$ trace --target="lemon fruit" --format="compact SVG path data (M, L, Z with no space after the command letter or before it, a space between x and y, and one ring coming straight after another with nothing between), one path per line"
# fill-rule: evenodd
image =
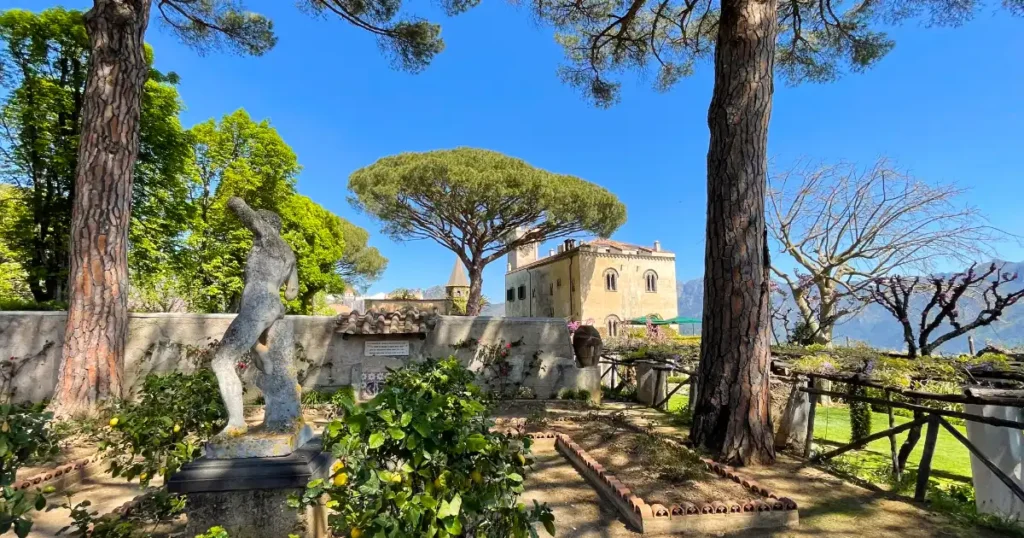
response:
M342 472L335 475L333 479L334 486L341 487L346 485L348 481L348 477L347 473Z
M475 470L470 473L470 477L473 482L477 484L483 483L483 475L479 470Z
M117 417L113 417L115 418L110 419L109 423L108 423L110 427L115 427L117 426L119 422L119 418Z
M359 529L357 528L353 528L350 533L350 537L353 538L360 538L363 536L363 532Z

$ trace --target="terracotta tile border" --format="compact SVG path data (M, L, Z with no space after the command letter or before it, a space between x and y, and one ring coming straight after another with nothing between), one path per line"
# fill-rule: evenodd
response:
M14 481L14 490L27 490L32 487L43 488L52 486L56 492L62 491L68 487L78 483L90 476L102 473L101 456L95 455L88 458L83 458L31 476L23 479L19 478Z
M744 500L724 499L697 505L689 503L666 505L648 502L636 495L613 474L609 472L566 434L550 432L525 434L534 441L534 448L540 451L555 449L568 459L577 470L604 498L612 503L623 518L637 530L644 534L717 533L757 528L762 529L798 526L799 517L796 503L738 475L734 469L705 458L700 458L707 469L721 477L734 481L759 498Z

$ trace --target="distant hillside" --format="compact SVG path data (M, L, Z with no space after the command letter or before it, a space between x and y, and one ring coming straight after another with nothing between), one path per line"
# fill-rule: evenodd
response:
M835 333L835 342L842 344L848 338L852 341L864 342L874 347L897 350L905 349L901 327L885 309L873 303L856 316L837 326ZM978 329L973 333L978 349L990 344L1011 347L1024 345L1024 301L1008 309L1001 319L989 326ZM697 279L677 282L678 308L680 316L701 316L703 304L703 279ZM1005 263L1003 271L1018 274L1017 280L1003 290L1015 290L1024 287L1024 262ZM966 336L947 343L940 348L945 353L967 352L968 348ZM976 315L982 303L975 301L965 302L961 316L966 320Z
M492 304L487 304L481 309L480 316L493 316L504 317L505 313L505 304L503 301L502 303Z

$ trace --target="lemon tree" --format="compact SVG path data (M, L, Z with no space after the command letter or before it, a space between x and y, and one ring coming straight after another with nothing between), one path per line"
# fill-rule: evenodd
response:
M327 425L324 435L325 448L337 458L328 479L312 481L301 499L293 499L295 505L310 504L328 494L329 522L336 536L361 537L432 537L467 536L500 538L536 536L538 524L554 535L554 518L549 506L535 503L529 507L520 502L524 478L531 464L529 440L490 431L491 424L480 390L472 384L473 374L460 365L455 358L417 364L391 373L382 392L371 401L357 405L350 399L340 399L339 418Z
M202 444L225 424L226 412L220 396L215 375L208 369L201 369L193 373L151 374L145 378L138 401L117 403L111 410L112 415L101 446L109 457L111 474L131 480L137 478L144 485L157 476L169 476L181 466L200 456Z
M4 404L0 406L0 536L12 530L19 537L26 537L32 526L31 512L45 508L46 501L42 493L17 490L13 487L18 469L29 461L45 459L57 453L58 447L49 430L52 414L43 412L37 407Z

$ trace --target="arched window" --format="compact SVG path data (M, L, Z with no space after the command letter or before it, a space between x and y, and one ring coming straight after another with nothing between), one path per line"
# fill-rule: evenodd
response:
M607 333L609 337L614 337L618 336L619 330L620 320L616 315L611 315L606 318L606 323Z
M613 269L607 269L604 274L605 283L605 287L607 291L617 291L617 272Z
M657 292L657 283L658 277L656 273L652 270L648 270L644 275L645 283L645 288L646 292L652 293Z

